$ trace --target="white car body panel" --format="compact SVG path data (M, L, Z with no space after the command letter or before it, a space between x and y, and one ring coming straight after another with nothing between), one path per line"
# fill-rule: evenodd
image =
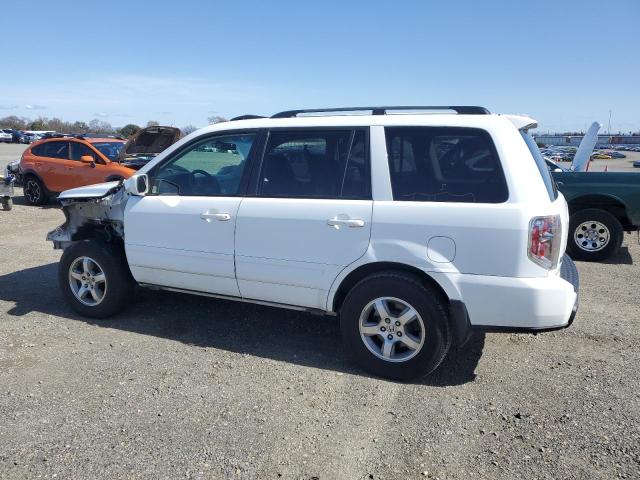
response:
M125 206L125 248L128 261L133 277L141 283L234 296L239 296L234 269L234 230L241 197L184 197L169 195L160 196L131 197ZM214 215L226 215L229 219L217 219ZM212 216L202 218L203 214Z
M329 289L339 272L364 254L369 246L371 226L372 202L361 200L247 198L241 203L236 230L236 272L241 295L246 298L272 301L324 310ZM335 218L349 220L362 220L363 227L351 227L344 225L329 226L328 221Z

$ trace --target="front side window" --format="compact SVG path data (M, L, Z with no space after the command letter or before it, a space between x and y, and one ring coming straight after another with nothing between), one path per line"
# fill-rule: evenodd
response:
M47 142L37 146L31 150L34 155L50 158L67 159L69 158L69 151L68 142L64 141L55 141L51 142Z
M354 131L350 130L302 131L271 131L263 159L258 188L258 195L265 197L294 198L352 198L357 199L370 197L369 163L366 157L365 138L364 131Z
M79 161L82 156L91 156L96 162L98 159L98 155L91 149L85 145L81 143L77 142L71 142L71 155L69 159Z
M175 158L160 166L153 175L151 193L153 195L210 196L222 196L239 194L241 179L256 136L253 132L245 134L232 134L207 138L190 146Z
M125 144L125 142L93 142L91 145L112 161L116 161L119 155Z
M394 200L411 201L482 203L502 203L508 199L508 191L503 171L492 140L486 131L472 128L448 127L389 127L385 129L389 164Z

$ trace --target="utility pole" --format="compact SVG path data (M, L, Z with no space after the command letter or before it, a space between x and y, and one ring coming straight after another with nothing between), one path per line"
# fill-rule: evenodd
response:
M608 131L608 136L611 136L611 117L612 111L610 108L609 113Z

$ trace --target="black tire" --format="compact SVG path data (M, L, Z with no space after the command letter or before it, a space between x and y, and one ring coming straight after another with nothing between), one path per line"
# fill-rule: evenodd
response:
M76 243L65 249L59 263L58 279L60 287L67 303L77 312L84 316L94 318L104 318L109 317L123 310L129 303L133 295L135 284L126 261L123 249L93 240ZM104 274L106 281L103 298L97 305L88 305L80 301L72 289L72 284L70 278L70 269L76 260L84 257L90 258L98 267ZM90 295L86 297L91 302Z
M2 200L2 204L3 210L8 211L12 210L13 205L13 201L11 197L7 197Z
M345 348L357 364L367 371L378 376L401 381L407 381L428 375L438 367L446 355L451 345L452 339L446 305L440 294L422 283L418 278L403 272L388 271L372 275L362 280L354 286L348 294L340 311L341 332ZM421 348L415 350L414 356L405 360L396 362L385 360L374 354L366 344L360 332L360 317L371 302L382 297L391 297L402 301L416 310L424 325L423 342ZM370 337L377 343L383 341L382 333ZM395 337L401 349L405 348L401 339ZM400 335L396 326L395 335ZM384 326L382 322L378 325Z
M24 180L23 191L25 199L29 205L37 206L45 204L48 199L46 190L41 180L34 175L25 175Z
M567 251L574 260L593 261L600 261L608 259L617 252L621 245L623 240L624 234L622 226L619 220L610 213L604 210L598 209L586 209L575 212L571 215L568 236ZM591 225L583 226L584 223L594 222L592 225L602 224L605 228L603 232L608 231L609 240L602 248L594 247L590 247L598 249L591 249L589 247L598 243L590 242L585 235L582 241L578 236L583 235L582 230L588 228L584 235L591 231ZM594 228L593 232L599 231ZM576 231L580 228L580 232Z

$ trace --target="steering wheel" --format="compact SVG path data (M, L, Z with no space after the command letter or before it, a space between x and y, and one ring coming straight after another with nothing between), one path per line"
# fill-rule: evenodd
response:
M191 173L195 180L196 175L203 175L206 179L206 186L213 191L207 193L213 194L221 192L221 188L219 183L217 179L209 173L201 169L195 169Z

